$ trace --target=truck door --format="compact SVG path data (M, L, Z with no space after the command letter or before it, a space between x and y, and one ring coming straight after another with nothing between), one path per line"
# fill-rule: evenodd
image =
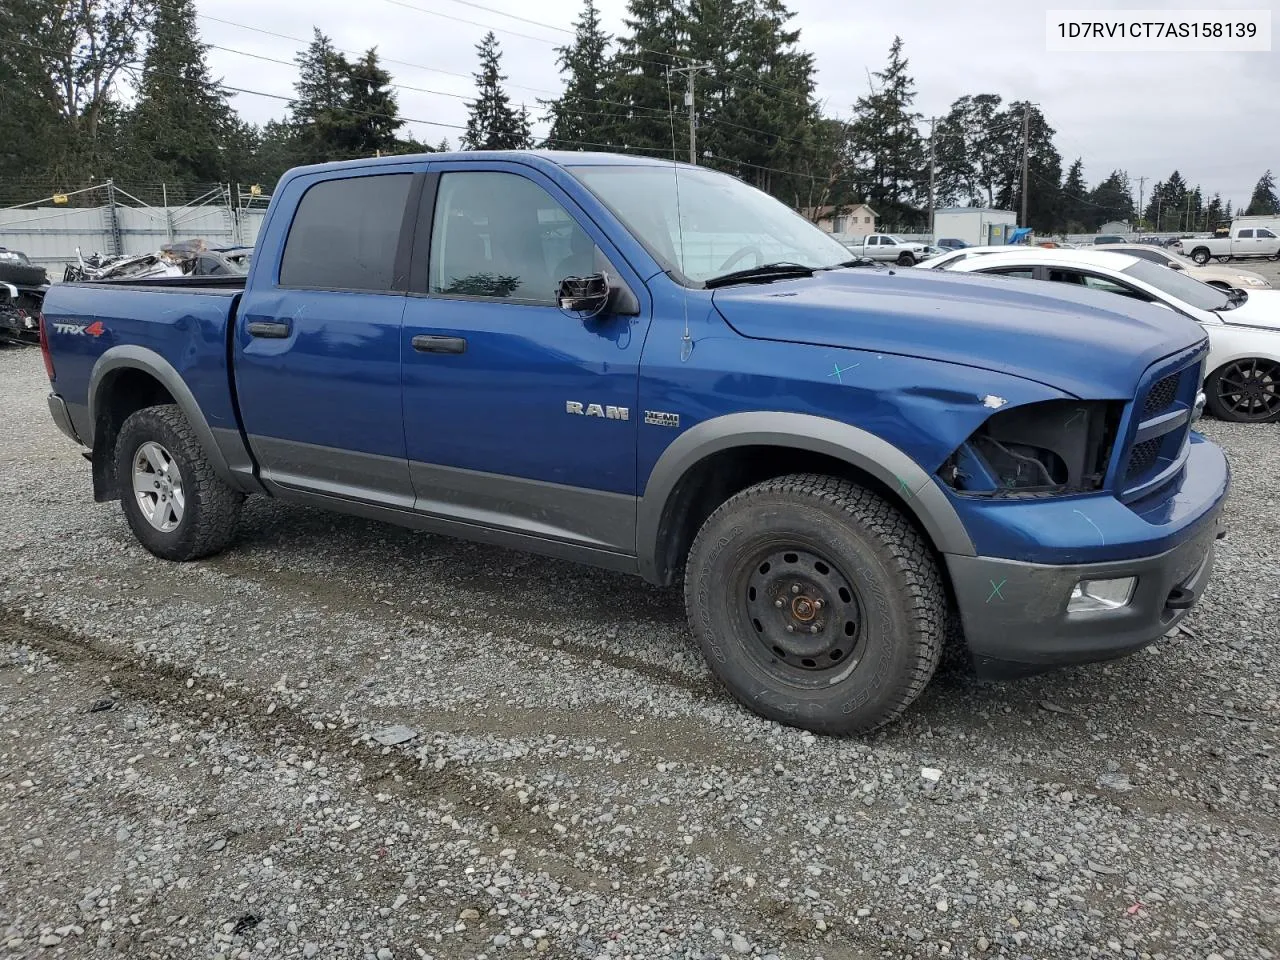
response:
M236 319L234 371L243 423L264 481L283 487L407 507L413 503L401 417L401 336L407 269L397 270L396 257L414 179L412 168L396 165L334 172L290 181L276 202L284 212L296 208L291 222L269 222Z
M404 427L417 510L431 514L616 553L633 554L635 545L638 365L649 318L647 291L600 230L555 182L524 164L469 161L433 164L421 195L404 326ZM604 314L588 321L559 309L555 295L560 279L602 271L625 282L638 298L640 315Z

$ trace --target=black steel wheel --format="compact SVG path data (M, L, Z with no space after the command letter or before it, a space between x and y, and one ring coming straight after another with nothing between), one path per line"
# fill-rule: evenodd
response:
M762 664L776 670L798 683L826 683L857 666L863 616L856 585L819 551L798 548L774 547L762 550L754 563L742 565L745 588L739 583L743 614L760 642L750 650Z
M1226 364L1211 374L1206 381L1206 404L1211 412L1220 419L1238 422L1270 422L1280 419L1280 363L1262 358L1246 358Z
M946 595L933 553L910 522L886 499L849 481L829 476L801 474L762 482L731 497L707 518L689 551L685 576L685 597L690 626L713 672L736 699L765 718L832 735L869 732L897 718L923 691L938 665L947 620Z

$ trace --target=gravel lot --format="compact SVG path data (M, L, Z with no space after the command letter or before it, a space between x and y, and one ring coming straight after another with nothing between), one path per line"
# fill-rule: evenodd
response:
M822 739L768 723L738 708L714 686L684 626L679 595L629 578L256 499L247 507L238 542L222 557L181 567L153 559L130 536L117 504L92 504L88 466L46 415L44 374L37 350L0 349L0 956L499 958L592 957L1153 957L1233 960L1280 955L1280 670L1273 655L1280 590L1280 426L1203 425L1229 451L1237 481L1211 592L1178 633L1132 659L1001 685L945 672L898 726L867 740ZM399 724L415 735L389 746L374 737Z

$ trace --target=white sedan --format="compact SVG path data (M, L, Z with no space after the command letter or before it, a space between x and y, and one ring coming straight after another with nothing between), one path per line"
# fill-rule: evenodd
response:
M1208 410L1221 419L1243 422L1271 422L1280 420L1280 290L1220 290L1160 265L1125 254L1094 251L1025 247L954 260L943 268L950 272L994 275L1073 284L1125 296L1171 309L1202 323L1209 337L1210 349L1204 385Z

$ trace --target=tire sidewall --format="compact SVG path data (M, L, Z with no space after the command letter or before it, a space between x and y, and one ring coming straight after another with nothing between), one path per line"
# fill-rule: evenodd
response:
M202 505L192 465L192 452L184 438L151 407L137 412L127 418L118 435L116 449L116 472L125 516L135 536L151 552L167 559L182 560L189 556L197 536ZM173 531L163 532L153 526L142 513L132 488L132 462L140 447L147 442L156 442L166 450L173 459L181 479L185 502L182 520Z
M1226 422L1239 423L1252 423L1263 424L1276 421L1276 416L1258 419L1242 417L1224 405L1218 395L1219 382L1224 371L1229 364L1224 364L1205 379L1204 389L1206 396L1206 408L1216 418Z
M895 601L898 588L887 550L857 524L856 518L816 501L803 502L771 492L741 509L712 519L700 538L707 546L694 565L689 602L695 635L712 670L737 698L771 720L835 734L870 728L902 698L914 661L909 615L903 603ZM767 672L747 644L761 645L742 612L738 580L755 554L771 545L807 548L821 555L848 579L857 591L863 619L854 667L846 673L831 672L827 677L840 677L836 682L805 687L789 685Z

